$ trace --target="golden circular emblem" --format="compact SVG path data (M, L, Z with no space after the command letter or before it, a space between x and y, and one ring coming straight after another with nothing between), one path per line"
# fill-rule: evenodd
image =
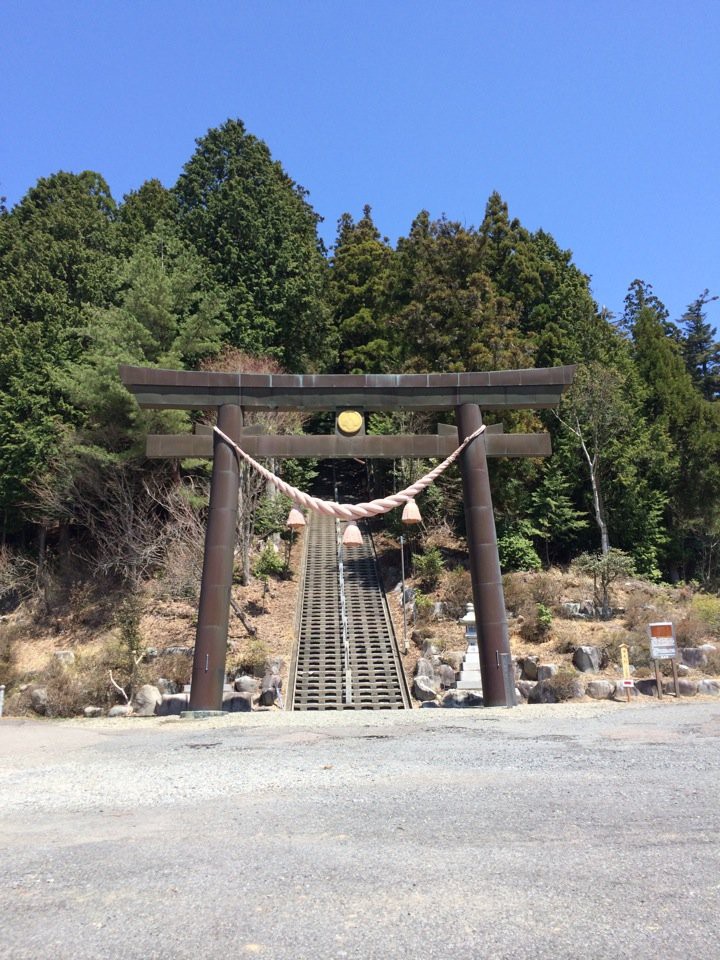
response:
M354 435L360 430L363 424L363 415L357 411L351 410L346 410L339 413L336 420L337 426L341 433L348 435Z

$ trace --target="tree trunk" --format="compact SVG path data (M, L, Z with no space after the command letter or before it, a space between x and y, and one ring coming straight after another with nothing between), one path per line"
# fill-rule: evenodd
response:
M604 515L604 507L596 469L596 457L591 457L583 439L581 437L581 446L589 467L595 517L600 531L601 541L601 551L603 556L607 556L610 548L609 540L606 521Z

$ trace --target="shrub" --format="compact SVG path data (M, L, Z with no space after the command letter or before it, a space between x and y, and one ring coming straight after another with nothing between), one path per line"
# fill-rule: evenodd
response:
M15 677L16 653L15 643L24 635L24 630L16 624L3 624L0 628L0 684L9 685Z
M472 601L472 585L469 571L461 567L457 567L446 574L441 585L440 594L440 600L444 605L449 618L458 619L465 614L467 604Z
M693 612L702 623L706 625L710 633L720 635L720 597L707 594L698 594L693 597L691 607Z
M711 652L713 651L707 653L707 663L701 668L703 673L712 676L720 676L720 651Z
M440 550L436 547L430 547L424 554L416 555L413 559L414 572L424 589L429 590L434 589L437 585L444 567L444 562Z
M227 668L229 672L237 672L259 677L264 676L270 653L268 646L259 638L253 637L245 644L244 648L233 662L228 664Z
M660 603L656 604L649 601L649 597L641 592L630 596L626 604L624 615L624 621L629 630L646 630L649 623L674 619L665 600L659 597Z
M196 601L199 595L203 557L203 548L202 541L192 544L180 542L169 544L166 559L162 570L158 575L154 583L154 592L160 596L175 600Z
M285 565L282 559L271 544L267 544L255 562L253 568L253 572L256 577L261 578L269 576L279 576L283 574L285 570Z
M700 645L708 639L708 627L707 623L699 618L692 608L675 626L676 639L678 646L685 647L692 647Z
M520 635L528 642L541 643L547 641L550 637L553 619L552 614L548 607L541 603L524 606L523 611L524 620L520 628Z
M581 681L577 672L571 668L567 667L562 667L559 672L545 681L546 686L552 691L558 701L565 701L578 696L582 696L584 689Z
M608 636L602 648L603 662L618 666L621 662L620 646L624 643L628 646L629 663L637 668L649 667L651 663L650 659L649 638L641 632L633 632L613 631Z
M541 571L533 575L530 581L531 595L536 602L549 608L559 605L561 590L561 583L558 578L550 573Z
M506 534L498 540L498 549L501 569L506 572L528 570L534 571L540 569L541 561L531 540L522 533L516 532Z
M609 619L611 614L610 603L610 586L621 576L632 576L635 571L633 558L623 551L615 548L610 548L606 555L585 553L576 558L573 564L578 571L593 577L595 607L601 610L603 619Z
M419 590L416 590L414 600L415 619L419 622L423 623L430 619L434 605L432 598L426 595Z
M255 534L260 538L265 538L274 534L281 534L287 531L286 523L288 514L292 505L291 499L283 494L277 494L273 496L266 496L261 499L257 506L255 513Z

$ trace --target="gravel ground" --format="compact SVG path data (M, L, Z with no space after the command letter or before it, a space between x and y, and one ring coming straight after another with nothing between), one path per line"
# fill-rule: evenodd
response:
M720 878L718 788L720 703L672 700L637 704L593 703L480 710L420 710L395 714L284 714L274 711L201 721L141 719L66 721L0 720L0 956L17 960L204 958L224 952L282 960L463 956L473 958L720 958Z

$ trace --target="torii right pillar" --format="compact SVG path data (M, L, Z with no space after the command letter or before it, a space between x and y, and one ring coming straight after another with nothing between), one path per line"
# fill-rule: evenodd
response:
M487 463L484 433L470 443L460 455L460 465L463 484L466 528L483 691L484 706L509 706L502 669L502 654L510 654L508 629ZM482 425L482 415L477 404L465 404L455 408L459 439L467 437Z

